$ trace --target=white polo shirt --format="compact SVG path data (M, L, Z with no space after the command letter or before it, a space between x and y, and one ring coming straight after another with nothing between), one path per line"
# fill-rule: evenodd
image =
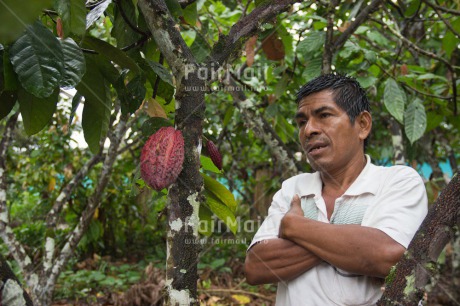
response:
M371 164L370 157L366 155L368 163L358 177L343 195L335 201L334 212L328 221L325 202L322 196L322 182L318 172L297 175L283 182L282 187L274 196L266 218L254 237L249 248L256 243L263 240L278 238L280 222L289 209L291 200L296 193L301 196L301 204L305 217L332 224L358 224L379 229L406 248L425 217L427 212L427 198L424 184L418 173L412 168L405 166L382 167ZM290 281L278 283L276 305L285 306L297 306L301 305L312 306L343 305L374 305L381 295L382 279L365 276L354 275L325 263L321 263L298 277Z

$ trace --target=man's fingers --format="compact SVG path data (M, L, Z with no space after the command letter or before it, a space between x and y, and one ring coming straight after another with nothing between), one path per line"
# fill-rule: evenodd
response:
M296 205L300 205L300 196L297 194L295 194L292 199L291 202L291 206Z

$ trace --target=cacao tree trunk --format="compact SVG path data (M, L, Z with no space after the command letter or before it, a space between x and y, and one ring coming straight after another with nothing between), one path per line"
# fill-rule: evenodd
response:
M432 276L437 273L436 263L439 255L445 246L452 239L460 224L460 178L457 172L443 191L429 211L427 216L421 225L414 238L411 242L403 257L398 263L395 268L386 279L386 285L384 294L377 305L417 305L423 297L426 286L429 282L436 280Z

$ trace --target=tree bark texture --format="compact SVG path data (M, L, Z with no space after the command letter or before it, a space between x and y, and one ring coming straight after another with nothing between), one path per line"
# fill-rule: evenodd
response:
M439 255L445 246L451 239L460 224L460 177L457 173L443 191L433 206L432 206L404 255L387 278L385 291L377 305L417 305L422 298L425 291L425 287L429 282L434 280L433 276L436 271L436 263Z

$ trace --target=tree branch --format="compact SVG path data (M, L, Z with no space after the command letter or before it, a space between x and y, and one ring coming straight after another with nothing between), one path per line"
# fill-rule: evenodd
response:
M363 9L356 17L355 19L345 31L338 37L334 43L334 51L339 50L362 23L364 23L374 11L376 11L381 3L385 1L382 0L373 0L370 4Z
M239 50L242 44L244 38L252 36L256 31L260 25L271 20L283 11L286 11L292 4L302 1L290 0L273 0L266 3L266 4L255 8L252 12L239 20L230 30L228 36L221 35L218 42L213 48L210 60L212 62L217 62L220 67L230 56L235 50Z
M325 41L324 45L324 49L322 63L322 69L321 74L327 74L331 72L332 61L335 48L334 47L333 39L334 29L334 14L335 8L338 4L338 0L334 0L329 3L327 14L327 29Z
M251 101L247 98L241 90L231 90L230 93L234 99L236 106L241 110L242 114L245 118L245 121L249 124L256 134L260 136L270 148L273 155L282 164L284 169L283 177L296 175L301 172L301 170L294 161L295 159L291 152L285 146L283 142L267 122L260 116L250 109L251 105ZM227 75L224 81L229 89L238 87L231 75Z
M170 66L175 77L179 83L185 73L185 66L196 64L196 62L190 50L183 39L180 33L180 29L175 22L169 12L168 8L163 0L139 0L138 4L145 18L153 37L155 40L161 52Z
M430 3L433 7L435 7L441 11L446 12L444 13L449 13L453 15L460 16L460 10L456 10L447 8L439 5L435 5Z
M96 155L95 155L82 166L79 171L71 180L62 190L58 196L52 208L48 214L46 221L46 226L49 228L56 226L58 216L61 210L65 203L67 203L71 196L74 189L85 177L88 173L95 165L101 161L103 157L101 151Z
M12 255L19 266L23 275L28 275L32 269L32 263L30 258L27 254L23 247L17 240L14 233L9 225L10 217L6 201L7 188L6 175L6 162L7 150L10 144L19 113L16 113L9 118L6 124L0 144L0 236L8 248L9 251Z
M455 30L448 20L443 17L438 7L438 6L435 5L431 3L427 0L424 0L425 3L433 9L446 26L449 30L457 36L457 38L460 38L460 33Z
M382 23L383 24L384 28L388 29L392 33L405 44L410 48L421 54L437 60L443 63L447 66L448 69L452 71L453 69L452 65L445 59L431 52L425 50L419 47L413 43L405 37L399 32L389 25ZM380 23L382 22L376 21L378 20L372 19L376 22Z
M151 33L146 33L142 31L135 25L132 22L128 17L125 12L122 6L123 1L115 0L114 1L118 8L123 19L129 27L130 28L135 32L143 36L151 35L149 34Z
M56 260L54 260L52 269L48 278L44 280L45 283L43 288L38 288L36 289L42 291L35 293L40 296L49 293L54 286L59 275L62 269L68 261L84 234L93 216L96 209L100 206L102 195L110 179L113 166L117 156L118 149L127 129L126 124L126 118L122 116L110 140L110 146L104 160L101 174L98 183L94 192L88 201L88 204L82 214L78 224L70 235Z

